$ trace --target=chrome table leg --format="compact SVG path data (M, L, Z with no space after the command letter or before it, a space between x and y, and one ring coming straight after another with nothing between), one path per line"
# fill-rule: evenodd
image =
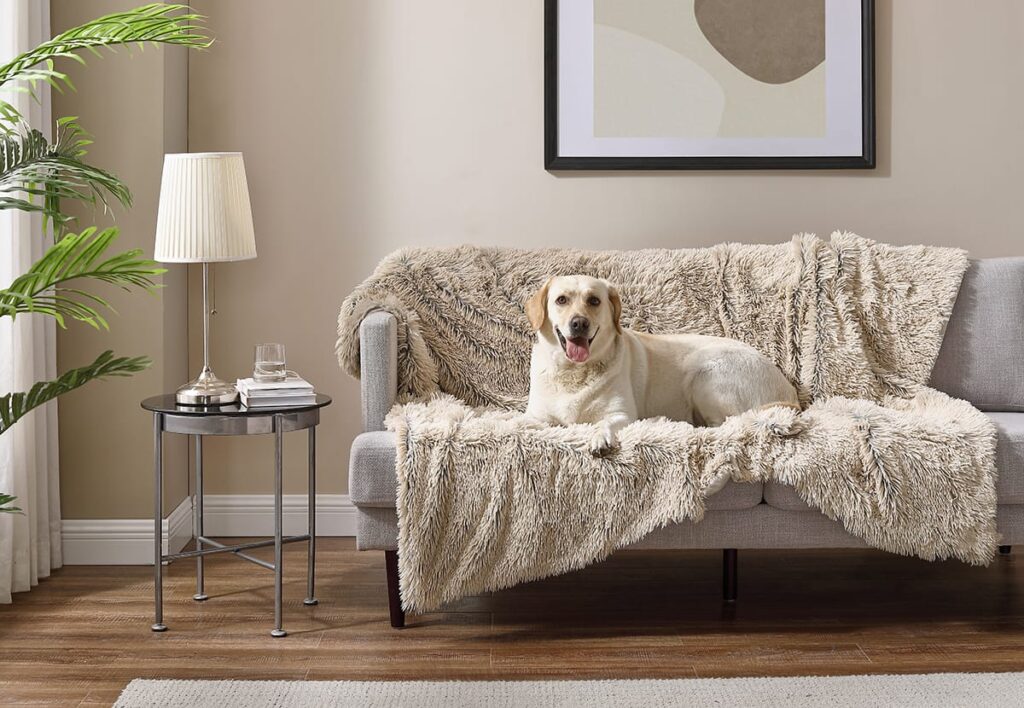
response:
M167 628L163 621L162 564L163 559L162 544L163 496L162 491L163 479L163 453L162 446L163 416L159 413L154 413L154 583L155 617L151 630L155 632L165 632Z
M202 538L205 534L203 515L203 444L201 435L194 435L195 441L195 488L193 514L193 529L196 551L203 548ZM196 557L196 594L192 597L196 601L204 601L209 598L204 589L204 556L200 555Z
M275 625L270 634L274 637L283 637L288 633L282 629L282 602L283 546L282 542L283 526L282 510L283 502L283 432L282 420L280 416L274 416L275 444L275 486L274 509L274 551L275 559L274 563L275 601Z
M308 484L307 521L309 538L308 543L307 572L307 596L303 604L310 606L319 604L314 592L315 574L316 530L316 457L315 427L309 427L308 438Z

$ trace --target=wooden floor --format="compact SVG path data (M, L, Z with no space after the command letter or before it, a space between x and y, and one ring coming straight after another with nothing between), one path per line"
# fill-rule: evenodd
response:
M1024 670L1024 556L998 557L989 568L973 568L957 562L929 563L872 551L740 551L740 602L732 609L720 602L720 552L627 552L580 572L462 601L442 613L410 617L407 629L393 631L388 624L383 552L355 552L352 539L325 539L320 543L318 607L304 607L304 547L286 546L286 639L271 639L272 574L228 556L208 560L207 603L192 602L194 564L180 561L170 566L165 590L167 633L151 634L152 571L145 567L67 567L0 610L0 703L47 701L71 705L110 704L129 680L138 677L285 679L482 679L667 677Z

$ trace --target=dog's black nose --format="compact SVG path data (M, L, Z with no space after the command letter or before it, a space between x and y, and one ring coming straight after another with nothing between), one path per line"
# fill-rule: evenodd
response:
M580 316L573 316L569 323L570 335L575 337L584 335L589 331L590 323L586 317Z

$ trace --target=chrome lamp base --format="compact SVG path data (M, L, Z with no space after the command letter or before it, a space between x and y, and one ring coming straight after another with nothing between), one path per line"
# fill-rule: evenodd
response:
M238 393L235 385L221 380L208 368L204 369L197 379L178 389L176 393L176 402L181 405L194 406L215 406L235 403L238 399Z
M203 262L203 370L196 379L176 391L176 404L187 406L215 406L231 404L238 401L239 397L235 384L220 380L213 372L209 363L209 325L211 310L209 303L209 263Z

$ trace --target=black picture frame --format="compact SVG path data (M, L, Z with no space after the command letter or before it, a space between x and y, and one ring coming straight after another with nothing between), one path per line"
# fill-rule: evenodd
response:
M858 156L815 156L687 157L683 156L645 157L565 156L558 155L558 0L545 0L544 81L544 159L545 169L550 171L569 170L766 170L873 169L876 165L874 26L875 11L874 0L861 0L862 44L862 154Z

